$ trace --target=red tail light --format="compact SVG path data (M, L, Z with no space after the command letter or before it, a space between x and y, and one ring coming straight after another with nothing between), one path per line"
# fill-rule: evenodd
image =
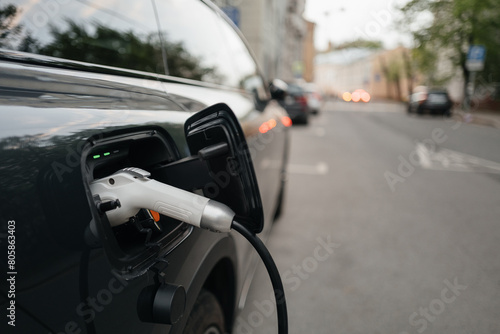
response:
M292 122L291 118L287 116L283 116L281 119L282 124L287 127L288 127L292 126Z
M259 132L263 134L267 133L268 131L276 127L277 125L277 121L274 119L270 119L270 120L265 122L261 124L259 128Z
M296 95L295 100L303 106L307 106L307 98L304 96L297 96Z

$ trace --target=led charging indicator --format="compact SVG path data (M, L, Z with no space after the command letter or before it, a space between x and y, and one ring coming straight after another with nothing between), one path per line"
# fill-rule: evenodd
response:
M96 154L92 156L94 158L92 159L97 159L110 156L112 154L116 154L120 152L119 150L116 150L112 151L103 152L100 154Z
M111 152L104 152L102 155L100 154L93 155L93 159L98 159L102 157L106 157L111 155Z

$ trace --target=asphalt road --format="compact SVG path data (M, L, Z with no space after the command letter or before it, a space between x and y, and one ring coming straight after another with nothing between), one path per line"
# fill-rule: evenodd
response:
M360 104L328 101L319 116L312 118L309 126L293 126L288 188L284 214L276 224L267 243L282 275L288 305L289 333L371 333L375 334L452 333L465 334L500 333L500 130L437 117L407 116L402 105L383 103ZM264 269L262 265L257 270L245 307L236 322L235 333L277 333L276 313L273 307L272 289Z

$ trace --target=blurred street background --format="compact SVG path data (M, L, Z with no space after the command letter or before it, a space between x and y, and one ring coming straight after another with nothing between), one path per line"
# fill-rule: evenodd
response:
M269 80L277 78L290 83L313 84L321 95L332 97L341 97L343 93L362 89L375 99L409 102L413 93L424 88L439 88L447 91L453 104L466 112L489 111L500 112L500 28L497 21L500 16L500 3L496 0L356 0L346 2L315 0L214 0L242 32L248 41L263 71Z
M282 104L296 125L291 129L291 153L288 169L289 179L284 210L267 243L281 271L288 301L290 333L400 333L500 333L500 327L500 149L500 6L497 0L328 1L316 0L215 0L242 31L268 79L281 79L289 85L289 95ZM262 266L257 272L244 308L235 325L236 333L273 333L277 330L272 289Z
M407 116L405 104L390 102L359 104L328 100L309 126L293 126L288 186L284 215L276 222L268 244L281 272L288 302L290 333L498 333L500 326L499 312L500 308L500 231L498 227L500 214L500 130L490 126L463 123L456 118ZM236 323L236 333L276 333L276 314L273 307L272 289L264 267L259 266L244 309Z

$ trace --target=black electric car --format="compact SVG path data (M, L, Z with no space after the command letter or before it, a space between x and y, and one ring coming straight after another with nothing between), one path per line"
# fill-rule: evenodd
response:
M111 226L102 213L113 208L89 191L89 184L125 168L139 168L149 173L152 179L232 205L244 216L259 215L254 192L258 188L264 216L241 222L256 233L268 233L283 194L286 167L289 117L272 96L242 36L221 11L208 1L193 0L111 1L9 0L0 4L0 154L0 264L7 278L0 281L1 333L230 333L239 308L244 304L255 256L246 240L233 232L215 233L197 228L154 211L142 210L121 225ZM220 121L230 111L237 118L249 146L232 147L234 133ZM250 175L236 156L243 150L251 159L256 175ZM168 312L155 313L157 303L167 303ZM203 109L204 118L197 117Z

